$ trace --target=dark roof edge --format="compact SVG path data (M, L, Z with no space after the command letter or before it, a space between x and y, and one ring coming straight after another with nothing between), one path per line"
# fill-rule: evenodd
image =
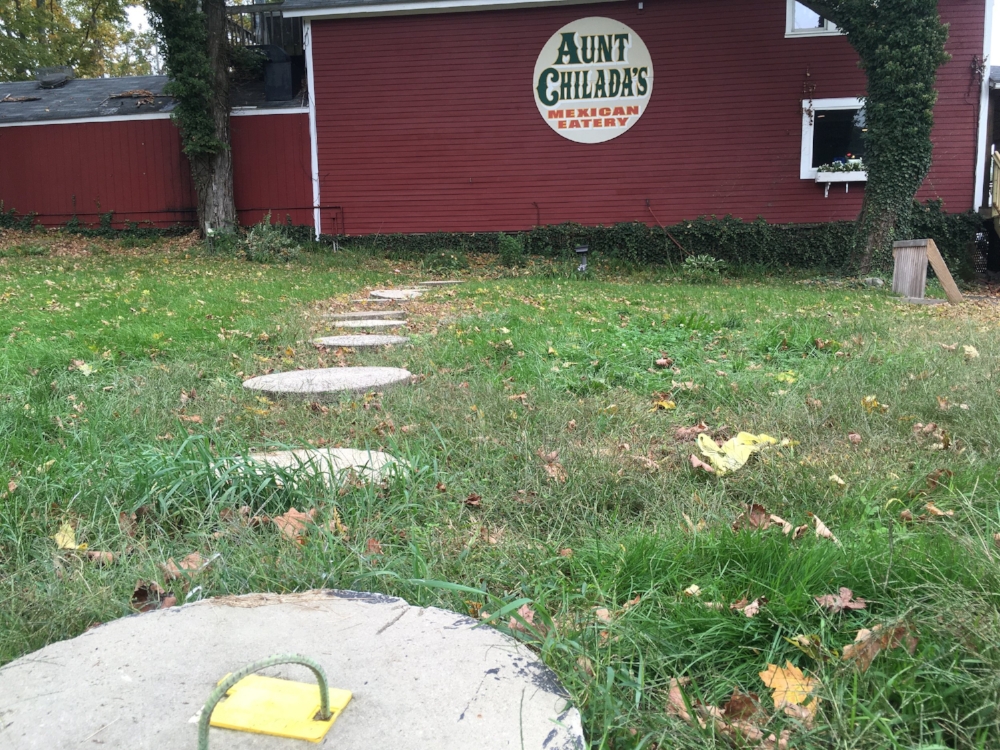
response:
M449 13L592 4L608 2L619 2L623 0L414 0L400 0L396 2L381 2L373 3L314 0L306 0L300 3L284 3L282 14L284 18L323 19Z

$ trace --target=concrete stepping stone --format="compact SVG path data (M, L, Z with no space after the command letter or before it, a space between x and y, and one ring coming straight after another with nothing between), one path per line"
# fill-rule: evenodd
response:
M334 326L338 328L353 329L365 329L392 328L407 325L407 320L385 319L361 319L359 320L349 320L335 321Z
M243 383L244 389L273 396L288 396L308 398L314 398L341 392L363 392L409 381L411 373L405 369L386 367L338 367L331 368L282 372L251 378Z
M353 698L323 740L309 748L394 748L400 750L514 750L583 750L582 719L554 675L525 645L464 615L431 607L414 607L395 597L349 591L318 590L292 594L260 594L220 597L115 620L11 662L2 671L4 748L68 750L99 740L101 747L189 750L197 746L197 716L216 683L227 674L271 655L297 653L316 659L327 674L330 687L353 691ZM209 745L212 750L287 750L307 746L303 742L212 727ZM313 673L301 666L280 665L261 671L261 675L314 683Z
M328 486L341 485L352 474L368 481L377 482L402 465L392 456L384 452L341 448L343 449L305 449L249 454L250 462L290 472L302 472L310 476L320 476ZM255 472L261 474L260 468Z
M325 319L334 320L353 320L360 319L364 320L385 319L405 319L407 314L405 310L375 310L371 311L364 311L341 313L330 313L322 315Z
M422 295L423 291L419 289L391 289L389 290L375 290L370 293L371 297L376 299L395 300L407 300L416 298Z
M314 339L313 343L327 347L369 348L403 344L409 341L409 337L389 335L357 334L355 335L348 335L325 337Z
M418 286L432 287L441 286L457 285L465 283L463 280L432 280L430 281L424 281L418 282Z

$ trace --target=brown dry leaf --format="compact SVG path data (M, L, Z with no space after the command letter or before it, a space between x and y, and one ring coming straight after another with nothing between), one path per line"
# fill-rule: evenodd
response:
M760 678L768 688L772 690L772 699L776 709L782 709L787 705L800 706L809 712L810 720L815 716L820 700L814 693L820 685L819 681L814 678L805 676L803 672L788 660L785 667L780 667L774 664L769 664L767 669L759 673Z
M8 492L12 493L18 488L18 484L14 481L13 480L9 481L7 486Z
M688 596L697 597L701 595L701 588L696 584L692 584L683 591L684 594Z
M751 720L760 712L760 699L755 693L744 694L734 688L733 694L727 702L721 707L727 719L740 722Z
M936 398L938 405L939 410L946 411L950 409L952 405L946 397L938 396Z
M852 444L857 445L862 442L862 437L858 433L854 432L850 432L847 437Z
M750 602L744 596L740 601L730 604L730 610L739 611L748 618L754 618L759 612L761 607L765 605L768 601L766 597L760 597Z
M555 481L562 483L566 482L568 477L566 470L560 463L556 462L546 463L543 468L548 476Z
M693 454L690 454L689 459L691 464L694 469L701 469L709 473L715 473L715 469L709 464L703 461Z
M147 612L158 609L170 607L176 605L176 597L169 595L155 582L147 582L139 580L136 584L130 602L131 606L140 612Z
M821 400L806 396L805 401L806 404L809 409L817 410L821 409L823 405Z
M470 493L463 502L468 507L472 507L477 508L481 506L481 495L474 493Z
M112 563L116 560L114 553L107 551L88 550L85 554L88 560L100 566L108 565Z
M627 611L633 607L637 606L641 601L641 595L637 595L632 599L628 600L622 607L622 612Z
M690 678L683 677L681 678L671 678L669 686L668 701L666 708L667 715L677 717L688 723L693 723L693 718L689 711L681 687L690 684Z
M697 435L708 431L709 427L702 421L695 425L690 427L683 427L675 429L675 438L679 441L689 441L695 439Z
M544 632L545 628L539 623L534 623L535 613L529 604L526 603L519 608L517 613L527 624L530 628L534 628L535 630ZM509 629L527 633L531 633L530 629L516 618L512 616L509 620L508 625Z
M812 513L808 513L806 514L814 520L815 532L818 537L829 539L839 545L839 541L830 530L822 521L819 517Z
M570 548L564 548L559 550L559 556L566 558L571 558L573 555L573 550Z
M436 485L436 490L439 492L443 493L447 492L447 487L445 483L439 482Z
M801 538L808 532L809 528L807 524L803 524L795 528L792 537L793 541Z
M954 344L948 345L941 343L938 344L944 351L949 352L953 352L957 350L958 344Z
M383 554L381 543L377 539L369 538L366 543L368 555L379 555Z
M912 512L908 509L904 509L900 514L901 521L905 523L911 523L914 519Z
M571 419L567 424L567 430L571 431L575 429L577 425L577 423L575 419Z
M177 415L181 422L189 423L202 424L204 419L199 415Z
M925 508L932 516L939 517L953 517L956 511L952 510L943 511L935 506L934 502L929 502L925 504Z
M513 401L519 401L526 406L527 402L527 398L528 398L526 393L517 394L508 396L508 400Z
M707 530L707 524L703 518L696 525L687 513L682 513L682 516L686 525L686 530L695 533L702 532Z
M662 368L668 368L672 366L674 361L667 357L661 357L655 361L655 366Z
M480 538L485 542L491 545L496 545L501 543L503 539L504 533L504 529L497 529L490 531L485 525L480 528Z
M885 628L881 625L876 625L869 629L862 629L857 632L854 643L845 646L842 653L842 658L846 661L853 661L862 672L867 671L875 658L881 651L904 647L911 657L915 651L918 641L911 633L908 625L903 624Z
M587 657L582 655L577 657L576 664L588 677L594 677L595 673L592 661Z
M118 519L119 526L122 533L130 537L135 537L138 532L137 518L135 513L130 514L130 515L120 511Z
M596 608L595 611L595 615L598 620L602 622L611 622L612 616L610 610L606 608Z
M316 514L316 510L312 509L305 513L301 512L292 507L284 514L271 518L272 522L276 525L284 537L300 544L305 544L304 533L308 526L313 523Z
M948 479L953 477L953 472L947 469L941 468L927 475L926 480L928 491L932 491L940 486L942 478Z
M1000 533L995 533L993 536L993 540L996 546L1000 549Z
M838 594L831 594L814 597L818 604L825 609L832 613L837 613L845 610L857 610L866 608L866 600L862 598L853 599L853 593L849 588L841 587Z
M771 517L764 507L758 504L754 503L732 523L732 527L733 531L738 531L743 528L758 529L765 530L770 527Z
M793 532L793 525L789 522L778 516L773 514L769 515L769 520L774 523L782 526L782 531L785 536Z
M193 552L183 558L180 563L176 563L172 557L165 563L158 566L163 573L166 581L191 578L205 566L205 560L199 552Z

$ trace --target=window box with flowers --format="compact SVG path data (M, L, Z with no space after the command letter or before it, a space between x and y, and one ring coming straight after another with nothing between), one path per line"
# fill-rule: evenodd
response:
M867 182L867 173L862 159L849 153L846 160L838 160L834 162L821 165L816 169L815 183L824 184L825 190L825 197L828 197L831 183L843 183L845 187L845 192L849 192L850 183Z

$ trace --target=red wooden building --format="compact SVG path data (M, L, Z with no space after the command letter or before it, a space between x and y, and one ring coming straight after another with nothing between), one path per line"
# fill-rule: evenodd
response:
M706 214L793 223L855 218L863 196L864 77L854 52L835 26L794 0L627 0L597 3L578 0L284 0L282 15L301 23L308 94L301 104L234 110L233 143L237 204L245 223L265 214L313 225L323 234L511 230L571 221L594 225L630 221L668 224ZM57 224L75 214L85 221L113 209L117 219L190 222L195 201L167 103L154 112L109 113L106 98L91 114L50 119L20 104L0 104L0 198L8 209L37 212L44 223ZM950 61L939 71L932 169L918 198L939 198L952 213L981 208L986 184L988 76L983 62L990 46L992 0L939 0L940 15L949 28ZM24 95L33 84L0 84L0 94Z

